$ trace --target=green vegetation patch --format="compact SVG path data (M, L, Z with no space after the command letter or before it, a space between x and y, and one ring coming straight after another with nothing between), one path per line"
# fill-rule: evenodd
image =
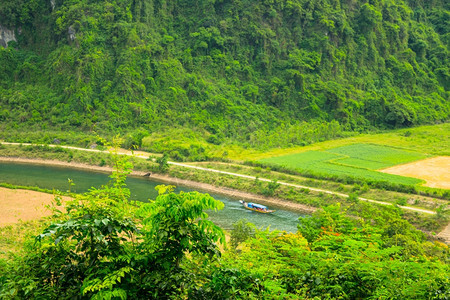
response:
M383 146L364 144L354 144L323 151L312 151L282 156L263 159L260 162L277 165L300 172L326 176L328 175L337 176L343 176L363 179L373 181L386 181L397 184L413 185L423 182L419 179L383 173L375 171L376 169L383 168L398 164L416 160L428 157L419 153L405 151Z
M0 17L2 28L20 32L7 48L0 47L0 130L5 131L54 131L94 132L105 135L127 134L127 146L140 146L144 135L171 129L187 128L201 134L208 144L217 146L228 142L264 150L271 148L301 146L349 135L347 131L364 132L372 129L396 128L449 121L450 115L449 86L448 7L445 1L357 1L325 0L256 1L246 0L214 1L209 0L189 1L184 0L164 1L139 0L129 1L56 0L53 7L48 0L1 0ZM180 145L180 158L204 155ZM421 139L412 130L404 133L404 138ZM161 143L154 148L167 147ZM67 140L57 137L63 144Z
M363 144L359 143L346 146L339 147L326 151L336 154L347 156L345 159L339 159L336 163L374 170L388 167L413 161L427 158L428 156L416 152L406 151L384 146L369 144Z

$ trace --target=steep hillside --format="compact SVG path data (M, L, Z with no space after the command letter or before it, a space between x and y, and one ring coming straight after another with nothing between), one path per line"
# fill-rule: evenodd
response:
M292 144L303 142L295 134L305 126L304 122L322 125L320 136L332 138L344 130L364 130L370 128L390 128L445 121L449 118L449 87L450 6L447 1L395 0L267 0L261 1L239 0L132 0L100 1L84 0L4 0L0 4L0 28L14 30L16 41L10 41L7 49L0 48L0 118L3 130L11 128L56 128L106 132L142 129L152 132L167 127L185 127L201 132L213 143L220 143L225 139L250 142L262 139L269 130L292 135Z

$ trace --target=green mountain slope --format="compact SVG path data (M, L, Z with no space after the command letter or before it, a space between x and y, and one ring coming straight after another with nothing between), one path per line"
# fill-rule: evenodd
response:
M155 131L165 127L188 127L212 136L211 141L217 143L226 138L242 141L259 139L268 131L289 132L307 122L331 122L332 136L342 129L351 130L408 126L448 120L450 111L449 98L450 5L446 1L394 0L267 0L261 1L239 0L119 0L113 1L73 0L5 0L0 3L0 25L15 30L18 42L10 42L7 49L0 48L0 118L3 128L53 128L107 131L128 131L137 128Z

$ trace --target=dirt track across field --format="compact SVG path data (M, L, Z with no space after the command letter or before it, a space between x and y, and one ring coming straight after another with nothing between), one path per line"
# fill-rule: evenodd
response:
M5 188L0 188L0 227L18 222L20 220L26 221L36 219L45 215L49 215L49 211L45 209L44 205L50 204L54 196L49 194L42 193L26 190L13 190ZM152 178L171 184L191 186L209 192L225 194L242 199L246 199L255 200L263 204L274 205L287 209L311 213L316 210L316 208L297 203L275 198L270 198L222 187L218 187L208 184L179 179L160 174L151 174ZM107 167L92 166L83 164L62 162L58 161L20 158L4 157L0 157L0 161L10 161L54 165L62 165L70 167L102 171L111 171L111 168ZM444 240L447 244L450 244L450 223L445 230L440 233L440 238ZM399 206L405 209L431 214L436 212L413 207ZM336 194L344 197L348 197L348 195L330 191L321 190L309 187L303 187L309 189L331 194ZM392 205L389 203L364 198L360 198L360 200L387 205ZM143 176L146 172L138 172L134 171L132 175ZM279 182L282 184L295 187L302 187L302 186ZM235 175L248 178L252 176L229 173ZM212 170L216 172L227 173L222 171ZM185 166L192 167L194 166L179 164ZM263 180L269 181L267 178Z
M163 182L167 184L180 185L196 188L205 192L225 195L240 199L258 201L263 204L270 205L274 205L277 207L300 212L309 213L313 213L317 208L306 205L272 197L266 197L259 195L224 187L220 187L209 184L171 177L167 175L153 173L151 176L152 179ZM71 163L53 160L34 159L11 157L0 157L0 161L48 165L66 166L66 167L89 170L107 172L111 172L112 168L104 166L103 167L71 162ZM3 190L0 190L0 212L2 212L2 207L9 207L4 203L16 203L14 197L7 197L3 195ZM37 203L34 205L42 207L45 204L49 204L54 195L44 194L49 196L48 200L43 202L44 204ZM148 172L134 171L130 175L139 176L143 176ZM14 211L9 211L9 215L12 215L11 218L16 214ZM27 190L14 190L18 191L31 192ZM17 192L17 196L22 194ZM21 206L18 202L16 205ZM21 215L25 215L24 211ZM23 217L19 219L25 220ZM2 223L0 219L0 227Z
M180 184L197 187L210 192L215 190L219 193L232 194L229 188L216 187L212 185L173 178L169 178L169 182L175 182L176 184ZM206 168L187 164L167 161L169 165L175 165L180 167L200 170L214 173L230 175L239 178L245 178L253 180L256 180L257 177L236 173ZM279 181L279 185L289 186L295 188L306 189L315 192L339 196L348 199L349 195L338 192L321 189L295 184L287 183ZM73 149L81 151L110 153L110 151L94 149L88 149L69 146L46 145L50 147L60 147L68 149ZM437 212L419 208L399 205L400 208L413 211L430 214L434 214ZM375 203L382 205L392 205L392 203L359 197L359 200ZM279 199L272 198L272 200L262 198L266 204L270 204L276 202L281 206L287 202ZM312 208L298 203L289 202L289 206L296 206L300 210L307 211ZM237 195L239 192L239 197L247 199L248 198L242 196L246 194L256 200L261 199L261 195L255 198L253 194L246 193L241 191L234 191ZM97 169L106 167L92 166L88 166L81 164L69 164L67 165L75 167L77 165L84 168L93 168ZM135 156L134 152L122 149L119 154L122 155ZM166 181L166 177L168 176L155 174L151 176L157 180ZM18 143L2 142L2 144L15 145L34 145L32 144L24 143L22 144ZM144 156L142 151L140 152L138 157L144 159L151 158L148 156ZM34 160L17 158L16 161L29 162ZM269 182L272 180L265 178L258 178L259 181ZM132 172L136 175L143 175L143 172ZM14 160L14 158L0 158L3 160ZM52 161L45 161L46 164L52 164ZM66 164L63 162L58 162L59 165ZM36 161L39 162L43 163L43 160ZM208 186L211 188L206 188Z
M422 179L427 182L423 185L428 187L437 188L450 189L450 156L441 156L409 163L380 170L381 172L398 175L405 176Z
M275 198L265 197L258 195L223 187L219 187L209 184L196 182L188 180L180 179L161 174L152 174L151 177L156 180L162 181L170 184L190 186L204 191L228 195L243 199L259 200L262 204L273 205L280 207L286 207L287 209L312 213L316 208L302 204ZM9 161L29 163L65 165L69 167L105 171L112 170L108 167L92 166L90 165L49 160L21 158L7 157L0 157L0 161ZM247 175L218 170L212 169L186 164L174 162L168 162L169 164L187 168L196 169L209 172L229 175L241 178L245 178L255 180L256 177ZM281 185L302 189L306 189L314 192L335 195L345 198L349 198L348 194L306 186L282 182L277 182ZM400 208L413 211L430 214L435 214L435 212L430 210L414 207L398 205ZM359 197L359 200L375 203L382 205L392 205L392 203ZM64 146L60 146L83 151L94 151L101 152L100 150L86 149ZM134 171L132 175L142 176L147 172ZM265 178L258 178L259 181L269 182L272 180ZM121 155L126 155L133 156L134 154L130 152L125 152ZM4 143L7 144L15 144L13 143ZM140 158L146 158L141 156Z

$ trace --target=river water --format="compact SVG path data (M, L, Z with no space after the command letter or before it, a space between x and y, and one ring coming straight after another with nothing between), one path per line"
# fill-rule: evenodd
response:
M94 187L98 188L110 180L108 173L75 169L65 167L5 162L0 162L0 182L24 186L36 186L41 188L52 189L63 191L67 191L69 187L68 179L72 180L75 185L70 187L71 191L81 193L88 191L89 188ZM224 229L232 229L232 224L242 219L245 219L254 224L259 228L266 228L282 230L290 232L296 232L297 219L302 215L298 213L285 210L274 207L269 208L277 210L271 214L262 214L244 209L237 199L230 197L217 194L210 194L216 199L222 201L225 205L224 209L217 212L209 211L208 213L212 221ZM129 176L126 182L131 192L131 200L147 201L156 197L157 193L155 186L162 184L149 178ZM178 186L175 191L191 191L194 189L184 186Z

